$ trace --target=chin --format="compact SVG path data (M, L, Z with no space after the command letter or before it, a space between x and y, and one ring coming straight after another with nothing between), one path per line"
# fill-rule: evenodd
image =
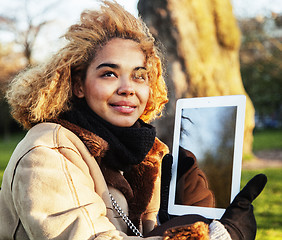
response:
M134 123L138 120L134 121L130 121L126 120L123 121L122 120L118 121L112 122L113 125L120 127L130 127L134 125Z
M130 127L134 125L134 123L130 124L112 124L119 127Z

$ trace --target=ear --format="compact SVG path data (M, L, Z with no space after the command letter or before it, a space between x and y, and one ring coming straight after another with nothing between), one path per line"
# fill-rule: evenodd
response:
M78 82L77 80L74 84L73 88L73 92L78 98L82 98L86 95L84 95L84 90L83 85L80 79Z

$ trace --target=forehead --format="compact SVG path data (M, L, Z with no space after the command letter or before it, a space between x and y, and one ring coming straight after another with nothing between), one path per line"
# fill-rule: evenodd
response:
M123 66L129 66L127 67L134 66L132 67L140 66L144 66L145 62L145 56L138 43L132 40L117 38L115 38L111 40L105 45L97 52L95 57L92 62L93 65L97 65L97 66L102 63L112 63L117 64Z

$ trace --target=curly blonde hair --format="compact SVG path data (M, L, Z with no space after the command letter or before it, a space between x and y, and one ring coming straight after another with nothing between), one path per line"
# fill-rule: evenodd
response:
M149 122L161 115L161 111L168 100L167 95L167 89L162 74L162 66L160 58L160 52L155 44L155 40L142 20L136 18L115 2L106 1L102 1L100 10L89 10L82 13L79 23L71 26L64 36L68 40L67 44L54 55L47 64L31 68L24 71L17 75L11 82L6 93L6 97L11 107L12 116L27 129L38 123L48 121L55 119L63 112L71 108L72 91L74 83L77 81L84 80L87 68L91 62L95 57L95 53L109 41L113 38L131 39L137 42L144 53L146 60L146 67L148 70L148 76L150 84L150 96L145 110L141 116L142 121Z

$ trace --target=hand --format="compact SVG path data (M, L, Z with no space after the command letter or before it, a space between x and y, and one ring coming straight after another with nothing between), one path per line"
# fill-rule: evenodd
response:
M169 187L171 179L171 173L173 158L171 154L166 154L163 159L162 161L161 174L161 200L159 213L158 215L160 223L163 223L171 219L171 217L168 213L168 205L169 191Z
M267 181L267 177L263 174L259 174L250 180L246 185L238 194L233 201L226 210L220 221L225 227L228 231L231 236L232 240L250 240L255 239L257 227L252 204L253 200L259 195L265 186Z
M199 169L196 160L196 158L191 152L180 147L179 151L179 155L177 173L177 184L176 196L175 200L177 204L190 205L199 206L210 207L214 206L214 198L212 192L209 190L207 180L204 173ZM169 187L171 179L171 173L173 158L171 154L166 154L162 161L161 184L161 201L159 213L159 219L160 223L163 223L175 217L176 216L168 214Z

